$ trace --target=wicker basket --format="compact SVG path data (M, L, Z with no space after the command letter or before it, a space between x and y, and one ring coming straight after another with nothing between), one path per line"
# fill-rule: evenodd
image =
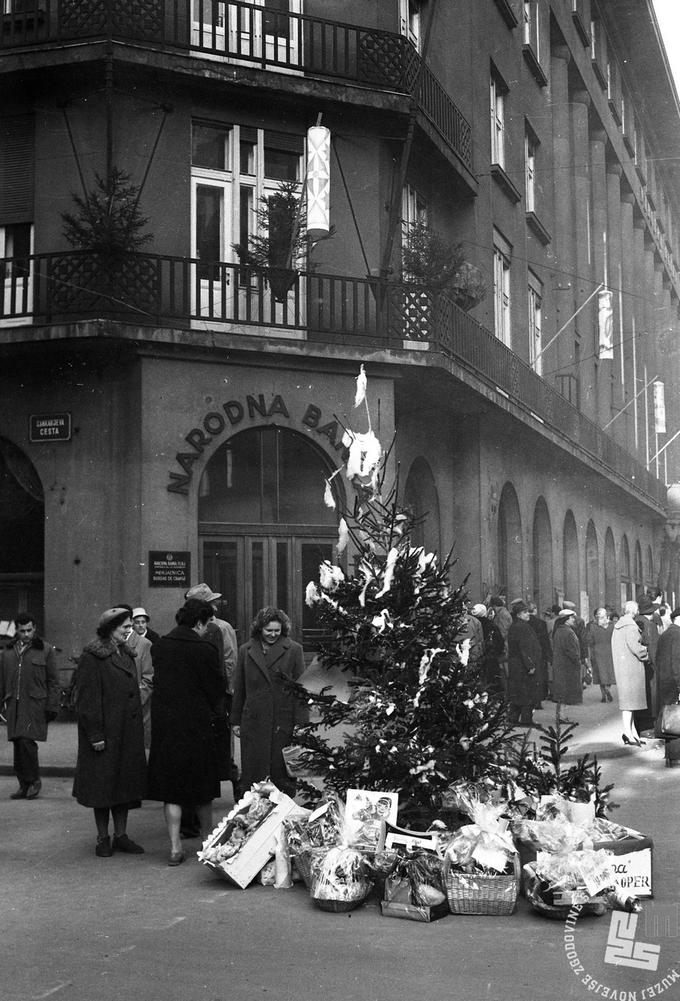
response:
M308 889L311 889L311 851L302 851L293 857L293 860L298 871L302 878L305 885Z
M520 872L519 859L516 854L513 859L513 874L488 875L462 872L447 864L445 871L445 884L450 911L454 914L481 915L509 915L514 911L519 890Z

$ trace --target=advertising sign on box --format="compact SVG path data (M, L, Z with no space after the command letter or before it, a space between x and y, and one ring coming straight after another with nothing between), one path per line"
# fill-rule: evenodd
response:
M594 848L609 850L616 856L613 860L616 882L623 892L631 896L642 897L653 897L652 864L653 840L631 829L627 829L630 837L616 841L604 841L595 843Z

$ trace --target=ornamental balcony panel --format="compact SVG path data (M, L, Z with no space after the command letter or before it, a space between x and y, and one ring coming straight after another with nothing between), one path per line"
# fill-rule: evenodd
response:
M471 127L446 90L406 37L394 33L300 14L271 11L259 4L220 0L6 0L0 34L0 53L18 49L52 47L74 42L109 41L139 43L204 58L309 78L317 77L413 96L419 109L469 171L472 167Z
M49 325L108 318L136 325L212 331L217 336L243 335L253 337L255 349L259 336L292 338L312 344L368 345L394 352L395 363L403 360L405 352L424 352L433 366L452 363L463 377L510 402L540 434L542 426L592 466L613 477L645 500L661 506L666 502L664 485L530 366L460 307L451 297L414 284L307 271L272 271L234 263L148 254L118 254L114 256L74 251L0 260L3 295L0 299L0 342L3 328Z

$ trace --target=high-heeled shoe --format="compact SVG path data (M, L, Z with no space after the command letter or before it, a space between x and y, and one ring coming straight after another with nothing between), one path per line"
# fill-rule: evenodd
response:
M638 739L640 738L632 739L628 738L624 733L622 736L622 740L625 745L632 746L641 746L647 743Z
M606 696L607 702L612 703L613 699L611 692L607 689L605 695L606 693Z

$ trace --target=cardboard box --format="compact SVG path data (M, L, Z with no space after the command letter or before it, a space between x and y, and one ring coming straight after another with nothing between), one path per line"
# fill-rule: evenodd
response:
M237 854L228 859L222 860L216 863L203 857L204 853L217 845L223 845L229 840L234 816L248 805L248 793L223 820L213 832L198 856L200 861L219 875L243 889L250 884L275 852L275 837L283 822L290 813L299 808L293 800L273 786L268 798L274 804L273 808L260 824L243 843Z
M382 900L381 909L382 916L398 918L422 922L430 922L450 914L448 903L446 900L439 904L432 906L421 906L405 903Z
M595 842L594 848L598 850L603 849L610 850L617 858L613 861L615 872L616 883L627 895L648 898L653 897L653 840L637 831L626 828L628 836L619 840Z

